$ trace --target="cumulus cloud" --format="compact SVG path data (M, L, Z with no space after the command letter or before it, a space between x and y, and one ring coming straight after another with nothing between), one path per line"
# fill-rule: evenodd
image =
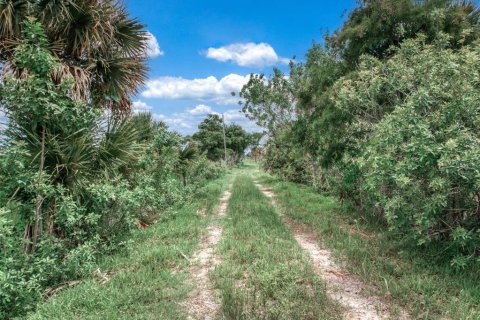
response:
M272 46L267 43L251 43L237 43L217 48L210 48L205 52L205 56L208 58L223 62L231 61L242 67L254 67L261 68L274 65L280 63L288 64L290 59L279 57Z
M142 92L142 96L148 98L175 99L186 99L200 101L211 101L222 104L233 104L238 102L238 98L231 95L232 92L239 92L243 86L249 81L249 75L245 76L234 74L230 74L220 79L210 76L206 78L194 79L185 79L181 77L171 77L167 76L157 78L146 83L146 89Z
M208 114L217 114L221 116L221 113L214 111L212 107L201 104L185 110L183 112L175 113L169 116L161 114L152 114L155 118L164 122L172 129L182 134L192 134L197 131L199 123L205 119ZM240 111L240 109L230 109L223 113L225 117L225 122L228 124L235 123L242 126L246 130L249 132L261 131L261 128L255 125L255 123L247 119Z
M159 44L155 36L151 33L147 31L147 43L146 54L149 58L153 58L164 55L164 53L161 49Z

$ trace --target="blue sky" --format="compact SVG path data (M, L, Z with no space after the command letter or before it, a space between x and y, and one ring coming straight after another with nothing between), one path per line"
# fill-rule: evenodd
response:
M325 31L335 29L341 25L348 11L354 7L356 0L326 1L309 1L303 0L291 1L190 1L168 0L126 0L125 2L132 16L144 23L151 34L149 56L150 78L134 100L135 110L149 110L159 119L164 121L173 129L185 134L190 134L196 131L198 123L210 112L225 113L226 121L238 123L250 131L259 130L239 113L238 98L232 99L230 92L239 90L251 73L271 73L274 66L287 70L287 61L294 57L301 61L313 41L320 42Z

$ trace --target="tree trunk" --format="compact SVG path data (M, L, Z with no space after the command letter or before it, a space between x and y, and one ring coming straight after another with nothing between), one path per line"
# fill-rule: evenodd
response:
M53 235L55 230L54 217L56 213L57 205L56 200L54 200L47 212L46 214L47 224L48 235Z
M34 251L37 244L38 238L41 233L41 229L42 227L41 223L42 215L41 208L44 198L41 194L40 189L42 182L44 166L45 158L45 141L46 129L43 125L41 135L41 151L39 168L37 184L37 194L35 204L35 222L32 234L32 245L30 249L30 252Z

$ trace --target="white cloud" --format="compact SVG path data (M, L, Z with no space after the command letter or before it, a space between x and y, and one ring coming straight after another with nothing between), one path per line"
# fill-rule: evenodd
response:
M211 101L222 104L236 104L240 98L231 96L232 92L238 93L241 89L248 81L250 76L243 76L236 74L230 74L218 80L215 76L210 76L206 78L194 79L186 79L179 77L170 77L166 76L157 78L146 83L146 90L142 92L142 96L148 98L175 99L187 99L199 101Z
M198 105L187 111L192 115L205 115L211 113L213 113L213 111L211 107L201 104L202 105Z
M208 58L223 62L231 61L240 66L247 67L256 67L260 68L274 65L280 63L288 64L290 59L279 57L270 44L266 43L258 43L258 44L250 42L251 43L237 43L217 48L210 48L205 52L205 56Z
M153 58L164 55L164 53L161 49L159 44L155 36L151 33L147 31L147 43L146 54L149 58Z
M142 101L138 100L132 103L133 105L133 111L136 112L150 112L153 108L153 107Z
M228 124L234 123L239 125L243 128L248 132L260 132L264 130L261 127L257 126L254 121L247 119L240 109L232 109L225 112L224 111L225 122Z
M154 117L159 120L164 121L171 129L183 134L192 134L197 131L199 123L205 119L208 114L215 114L222 115L209 106L201 104L191 108L186 109L184 112L175 113L169 116L161 114L154 114ZM231 109L224 112L225 120L227 124L235 123L241 126L249 132L260 131L262 129L255 125L255 123L249 120L241 113L239 109Z

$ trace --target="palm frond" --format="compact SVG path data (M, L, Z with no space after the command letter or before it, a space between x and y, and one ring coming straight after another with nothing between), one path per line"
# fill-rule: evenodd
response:
M55 32L58 26L62 26L66 21L70 21L72 18L70 11L72 7L77 7L77 6L74 0L37 0L35 6L35 10L40 21L42 21L44 25L48 32Z
M70 189L79 189L83 181L92 180L97 175L98 169L92 165L92 161L95 157L96 153L96 146L94 137L89 127L81 130L66 137L59 139L54 136L49 136L47 140L48 150L46 154L46 163L48 166L52 183L59 183Z
M14 49L19 46L22 28L22 21L31 16L42 24L48 37L48 48L59 60L62 66L52 75L57 83L68 76L72 76L75 82L73 93L76 98L95 103L99 106L125 115L131 111L131 98L147 78L147 67L145 54L147 35L142 24L136 19L130 18L122 2L113 0L0 0L0 63L7 63L13 59Z
M186 164L191 161L197 158L198 154L198 150L195 144L191 143L180 150L179 155L179 160L182 164Z
M145 52L146 48L147 34L144 29L145 26L143 25L136 19L129 18L128 14L124 7L117 7L116 13L112 19L112 24L114 31L114 40L116 45L123 54L125 56L133 57L140 56Z
M97 1L86 0L84 1L79 1L76 6L69 6L69 19L65 21L63 28L58 28L59 35L65 42L65 54L76 59L80 59L93 53L95 48L101 47L105 42L110 43L110 39L112 32L108 18L107 9L106 5L96 5Z
M28 0L0 0L0 40L9 39L20 36L21 30L21 23L25 18L27 14L28 4Z
M129 101L129 97L136 93L139 86L145 82L147 78L147 69L144 57L130 57L110 56L112 57L101 58L96 61L89 69L93 76L92 84L96 90L94 93L96 100L101 104L106 103L113 109L122 110L126 108L130 109L129 105L125 106L125 99Z
M106 129L99 142L97 158L98 167L105 171L107 175L117 170L122 167L128 166L136 161L139 154L142 148L141 144L137 143L138 139L138 133L133 122L127 117L112 116L107 120Z
M73 97L77 100L82 100L86 101L90 98L91 80L91 75L89 71L83 68L74 65L70 65L65 63L61 63L58 68L55 69L52 74L52 78L56 84L63 82L65 79L70 77L73 78L73 85L71 93Z

